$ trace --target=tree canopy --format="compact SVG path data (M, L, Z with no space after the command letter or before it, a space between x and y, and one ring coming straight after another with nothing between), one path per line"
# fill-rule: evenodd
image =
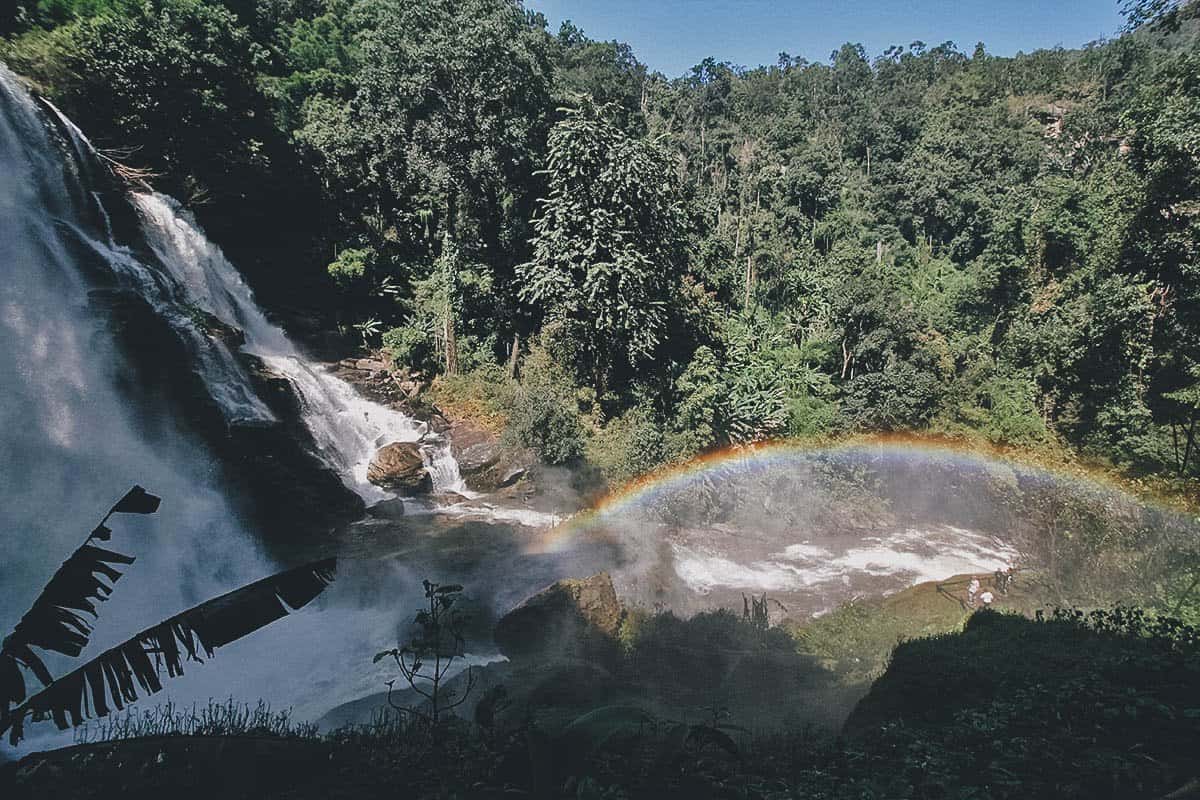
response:
M1140 0L1123 4L1130 30L1110 40L998 58L981 45L900 43L875 56L850 42L821 62L782 54L775 64L750 69L708 58L677 79L651 72L625 43L595 41L569 22L554 32L516 0L410 3L393 0L64 0L20 3L4 21L3 58L66 109L100 146L184 197L269 303L304 307L418 371L527 374L523 397L553 383L545 407L580 418L560 428L607 448L625 431L657 460L681 459L714 446L769 437L899 428L978 436L1003 444L1069 448L1134 472L1192 476L1190 389L1200 354L1200 90L1196 3ZM602 462L647 465L644 453L602 454Z

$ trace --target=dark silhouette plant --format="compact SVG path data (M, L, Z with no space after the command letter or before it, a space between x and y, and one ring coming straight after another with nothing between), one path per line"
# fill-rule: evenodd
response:
M476 676L471 666L467 667L467 685L460 695L457 690L444 688L444 683L455 660L463 656L465 645L463 630L467 620L456 605L463 587L456 584L443 585L423 580L428 607L419 610L414 619L418 631L406 644L375 654L374 663L391 656L405 680L415 693L428 700L428 714L417 707L400 705L393 699L395 679L388 681L388 703L393 709L437 726L444 714L463 704L475 686Z
M108 598L121 574L114 565L129 566L135 558L95 546L93 542L111 540L112 531L105 525L114 513L152 514L158 510L160 499L136 485L113 508L55 573L27 613L0 646L0 736L7 732L13 746L23 738L25 722L52 719L61 730L82 725L88 719L105 717L114 709L120 711L143 696L161 691L164 668L168 678L183 675L185 660L200 663L217 649L247 635L309 603L333 580L337 559L330 558L287 570L210 600L152 626L56 680L32 646L77 658L87 643L93 626L82 614L98 617L96 603ZM22 668L35 674L44 688L28 697Z

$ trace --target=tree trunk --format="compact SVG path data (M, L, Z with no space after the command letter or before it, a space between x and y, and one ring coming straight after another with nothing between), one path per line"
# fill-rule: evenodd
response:
M1184 476L1189 462L1194 443L1197 420L1197 407L1193 407L1186 436L1184 452L1180 468L1180 477Z
M1180 461L1179 450L1177 423L1172 419L1170 423L1172 439L1173 453L1173 460L1176 466L1176 468L1182 472L1182 466Z
M753 220L757 218L760 209L761 193L761 187L757 187L754 214L748 226L746 241L746 256L747 260L745 274L744 300L743 309L749 309L751 301L754 278L752 228Z
M750 308L752 289L754 275L753 274L753 254L748 251L746 259L745 279L743 308L747 310Z
M443 321L443 337L445 345L444 362L446 375L456 375L458 370L457 349L452 303L447 299Z
M520 346L519 332L514 332L514 335L509 359L508 370L509 379L516 380L517 374L519 346Z

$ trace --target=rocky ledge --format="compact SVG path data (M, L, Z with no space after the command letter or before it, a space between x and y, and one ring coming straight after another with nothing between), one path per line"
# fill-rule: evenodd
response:
M575 658L605 662L611 658L614 645L624 614L610 575L603 572L587 578L561 580L526 599L499 620L494 631L494 639L501 652L512 659L531 658Z
M523 479L529 477L536 460L530 451L507 446L498 435L469 421L455 421L450 428L451 451L468 488L477 492L491 493L512 486Z
M404 495L428 493L432 488L432 479L421 453L419 444L412 442L396 442L385 446L377 452L368 469L367 477L370 482L385 489Z

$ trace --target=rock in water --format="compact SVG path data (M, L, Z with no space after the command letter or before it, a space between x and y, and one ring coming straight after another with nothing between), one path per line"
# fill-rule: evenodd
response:
M527 599L500 619L494 631L494 639L504 654L514 659L526 656L606 660L616 653L616 637L624 614L609 573L600 573L589 578L561 580Z
M456 422L451 429L451 449L467 487L476 492L490 493L515 483L525 476L534 460L532 454L506 447L498 436L470 422Z
M399 498L392 498L378 502L367 509L367 513L372 517L379 519L398 519L403 517L405 513L405 509L403 500Z
M428 493L432 488L432 479L426 467L417 444L412 442L396 442L383 447L377 452L368 469L367 477L370 482L383 488L406 494Z

